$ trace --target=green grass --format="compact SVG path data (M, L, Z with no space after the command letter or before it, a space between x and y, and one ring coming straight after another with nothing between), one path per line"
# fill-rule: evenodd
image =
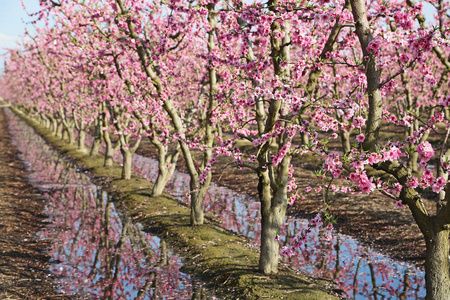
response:
M185 258L183 271L200 278L222 299L289 299L322 300L338 298L329 294L325 291L326 280L313 280L290 269L280 267L279 275L271 276L265 276L257 270L259 255L258 251L254 249L254 242L225 229L219 226L219 222L208 214L205 225L194 227L190 227L190 213L189 208L181 204L167 193L160 197L150 198L152 184L146 180L134 175L131 180L120 180L121 167L117 164L110 168L103 168L103 156L91 157L85 153L78 151L75 146L68 145L30 119L26 118L27 122L35 128L38 133L63 154L70 157L82 168L90 172L92 180L112 195L116 205L124 213L143 225L145 230L166 240L179 254Z

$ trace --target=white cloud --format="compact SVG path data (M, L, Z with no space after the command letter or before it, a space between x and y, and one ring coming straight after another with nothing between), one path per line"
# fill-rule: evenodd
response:
M10 36L3 33L0 33L0 52L4 52L2 51L3 49L1 48L17 48L17 41L21 40L20 39L20 36Z

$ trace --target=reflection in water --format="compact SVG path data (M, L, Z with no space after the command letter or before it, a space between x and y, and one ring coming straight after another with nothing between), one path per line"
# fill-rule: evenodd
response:
M362 246L358 241L347 235L335 234L331 241L327 241L321 234L320 229L313 229L307 240L296 255L286 259L285 263L293 268L300 269L311 275L329 279L340 292L347 297L354 299L421 299L425 297L425 291L424 272L412 265L401 261L396 261L372 249ZM260 236L260 203L255 199L246 195L238 194L227 188L212 184L205 199L205 210L213 214L222 221L222 226L250 238L254 239L257 248ZM177 197L179 201L186 202L189 185L189 175L176 171L167 188L167 192ZM157 175L157 162L153 159L134 154L133 168L135 172L153 182ZM281 243L286 245L291 243L296 233L308 228L308 219L289 218L285 222L281 235Z
M34 186L44 191L48 202L46 212L49 216L48 222L52 224L39 233L40 238L51 241L49 253L52 263L51 272L60 275L61 292L73 295L77 298L90 299L210 299L214 298L205 292L199 283L180 271L182 264L180 257L171 252L164 241L143 232L138 224L134 224L124 216L120 217L116 211L112 202L108 201L108 194L89 182L89 178L74 168L69 162L65 161L26 125L9 111L7 113L10 122L9 129L14 137L13 142L21 152L20 156L31 172L30 181Z

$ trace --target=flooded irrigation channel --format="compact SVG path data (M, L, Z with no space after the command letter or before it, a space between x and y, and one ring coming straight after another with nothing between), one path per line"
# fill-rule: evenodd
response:
M26 124L7 109L10 131L13 137L13 143L21 152L20 157L31 173L29 180L35 187L41 190L48 202L46 209L48 226L39 233L39 238L49 241L51 247L48 253L51 257L51 272L59 276L60 293L73 295L75 299L214 299L212 295L202 287L202 283L180 271L183 263L181 257L170 251L170 247L161 239L143 232L139 224L134 224L116 210L107 193L91 183L89 178L69 162L65 160Z
M168 246L160 239L142 232L139 227L116 212L106 193L90 183L89 178L80 172L50 149L34 131L9 112L10 126L16 145L22 152L22 158L33 173L30 179L35 186L45 191L49 204L47 211L51 225L49 229L41 232L41 238L53 241L51 252L53 263L52 272L61 275L61 287L65 292L82 296L92 295L106 299L151 299L156 297L166 299L204 298L211 299L200 283L180 271L182 259L168 250ZM313 229L298 253L282 261L288 266L313 276L326 279L344 296L353 299L423 299L425 295L424 271L411 264L393 259L359 243L356 239L346 235L334 234L331 240L324 238L320 229ZM223 227L252 239L254 248L259 248L260 225L259 220L260 209L258 200L246 195L238 194L227 188L212 184L205 201L205 209L221 221ZM151 181L155 181L157 174L157 160L134 154L133 171ZM166 190L182 202L186 202L189 186L189 175L176 171ZM291 243L297 233L308 228L309 221L305 219L288 218L280 235L280 242L285 245ZM120 154L115 159L120 162Z
M283 261L288 266L302 271L312 276L327 279L346 297L353 299L424 299L426 294L425 287L425 272L412 264L396 260L364 245L351 236L334 233L332 240L325 239L320 229L314 228L308 236L306 241L297 253ZM212 214L221 221L223 227L254 240L254 246L259 248L260 229L260 204L256 199L249 196L236 193L227 188L212 184L205 199L205 210ZM288 218L283 226L283 230L280 234L280 242L284 245L290 244L299 232L308 230L309 220L297 218ZM187 202L189 189L189 174L176 172L167 187L167 192L177 197L180 202ZM157 176L157 164L156 160L135 154L133 164L134 172L153 182Z

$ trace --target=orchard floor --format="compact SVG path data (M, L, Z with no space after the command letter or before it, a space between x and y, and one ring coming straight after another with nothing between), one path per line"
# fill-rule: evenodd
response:
M0 178L2 185L0 192L0 299L68 299L66 296L56 293L51 275L47 273L49 263L48 256L44 254L47 244L34 238L42 226L46 226L43 211L44 203L38 191L27 183L27 172L22 163L17 157L17 150L11 146L5 116L0 109ZM393 201L380 194L364 195L335 194L328 202L332 213L337 219L338 230L342 233L351 235L372 246L396 258L413 262L420 265L424 263L425 250L423 238L408 209L396 209ZM214 168L214 181L237 191L255 196L257 179L252 170L237 170L229 165L229 160L221 158ZM293 216L310 217L324 207L323 197L310 193L305 195L306 199L289 208L289 214ZM317 186L318 182L313 173L314 165L309 161L294 160L296 181L301 191L307 186ZM144 140L138 152L143 155L154 157L156 153L153 146ZM180 160L179 169L184 170L184 163ZM427 208L431 208L432 204L428 201Z
M341 193L332 194L327 203L332 214L337 220L335 227L340 233L351 235L367 245L377 249L397 259L411 262L423 267L425 256L425 244L423 237L410 212L406 206L400 209L394 206L396 201L376 192L369 195L365 194L354 195ZM319 163L312 158L293 159L295 170L294 174L300 193L306 199L297 201L293 206L288 208L288 215L299 217L312 218L325 207L324 196L313 192L304 193L306 186L317 187L321 184L313 173ZM248 169L239 170L234 167L231 158L219 157L213 167L213 181L220 185L228 187L237 192L248 194L257 198L257 177L255 171ZM137 153L144 156L156 158L157 152L147 139L143 139ZM178 169L186 172L184 161L181 157L177 165ZM433 205L432 201L423 200L428 211L432 212ZM335 180L333 184L340 185Z
M43 213L45 203L42 196L27 181L27 172L24 166L17 156L17 150L10 143L11 138L7 129L7 121L2 109L0 109L0 180L1 184L0 191L0 299L70 299L66 296L56 293L56 287L52 282L53 276L48 273L49 257L44 253L47 246L46 242L37 240L35 235L46 225L45 221L46 217Z

